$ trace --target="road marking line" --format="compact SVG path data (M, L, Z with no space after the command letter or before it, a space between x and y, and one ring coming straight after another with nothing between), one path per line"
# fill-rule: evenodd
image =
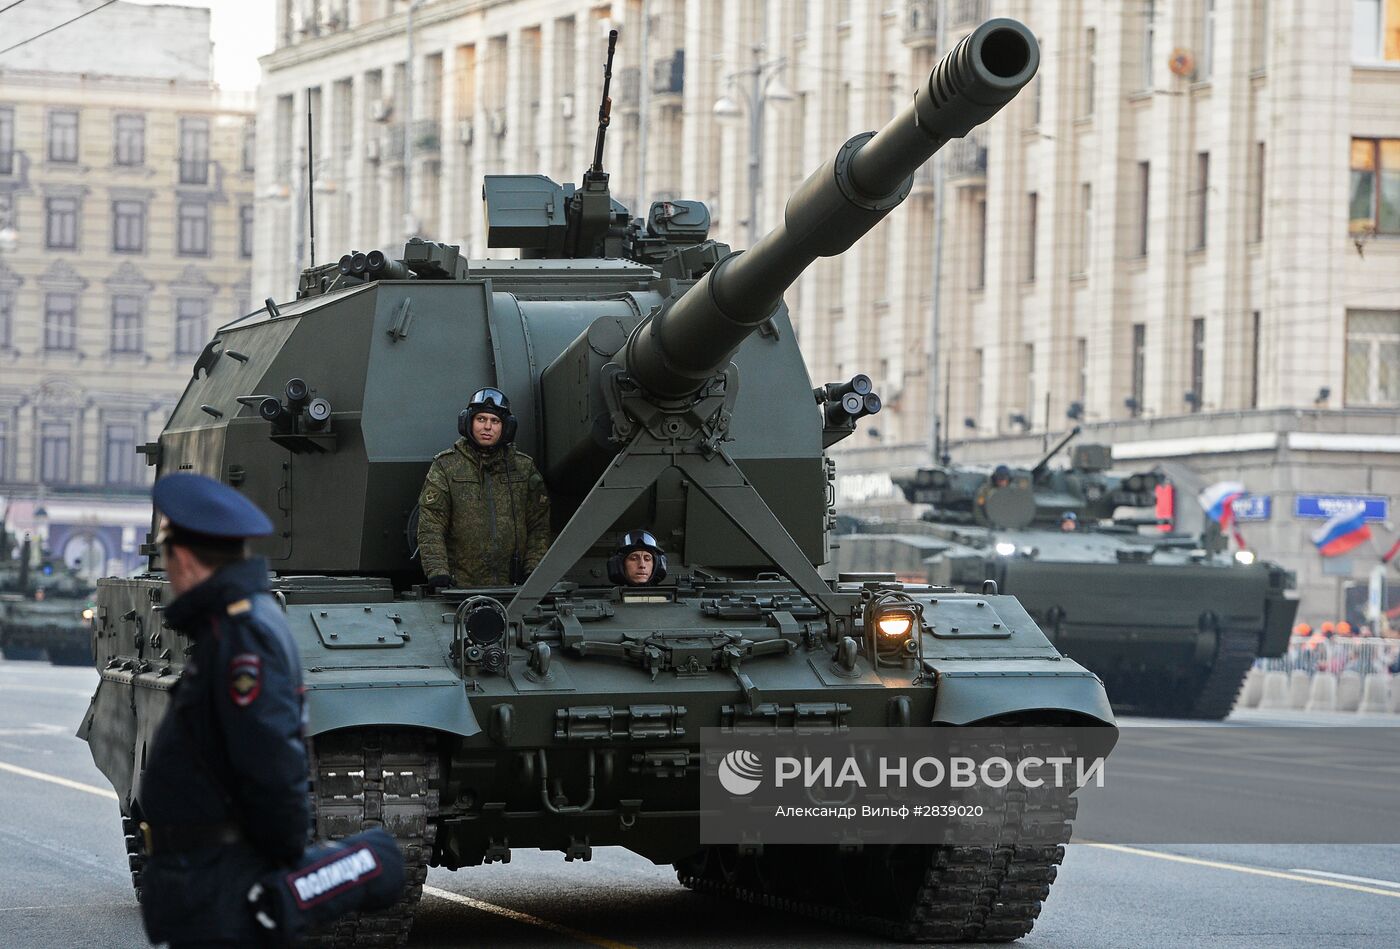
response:
M1400 882L1390 881L1366 877L1350 875L1318 870L1295 868L1291 872L1311 875L1315 876L1385 887L1400 890Z
M91 698L91 693L87 691L47 686L34 686L9 683L0 683L0 692L18 691L75 696L78 697Z
M432 886L425 885L422 891L424 895L429 895L503 917L510 920L535 926L578 941L607 949L635 949L628 944L591 935L561 924L547 920L522 912Z
M114 791L14 765L4 762L0 762L0 770L66 787L98 796L116 800L118 796Z
M1198 858L1120 845L1085 841L1085 846L1186 864L1317 885L1349 890L1400 899L1400 890L1383 889L1344 882L1301 875L1295 872L1286 872Z

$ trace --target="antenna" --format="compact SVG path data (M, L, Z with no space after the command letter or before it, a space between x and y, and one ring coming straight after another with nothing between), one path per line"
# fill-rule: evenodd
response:
M611 100L609 95L613 63L618 35L618 31L614 29L609 31L602 96L598 114L598 124L593 161L587 173L588 176L603 174L603 156L606 134L610 122Z
M310 89L307 89L307 166L308 188L310 267L315 268L315 228L314 205L314 165L313 118L311 102Z
M941 455L939 460L942 465L948 465L951 459L949 446L950 438L949 420L950 416L951 386L951 359L945 362L944 381L945 385L944 400L944 409L942 419L942 428L943 442Z

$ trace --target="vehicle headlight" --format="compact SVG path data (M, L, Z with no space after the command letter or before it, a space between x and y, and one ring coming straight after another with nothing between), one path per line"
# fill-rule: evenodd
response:
M914 618L912 614L906 611L900 610L885 612L879 615L876 624L882 638L889 641L907 638L913 628Z
M1252 565L1256 559L1256 555L1251 550L1239 550L1234 553L1234 558L1236 562L1242 565Z
M91 607L83 609L82 614L83 621L91 622L94 617L94 611Z
M998 542L995 546L995 550L998 555L1004 557L1009 557L1015 554L1017 548L1014 543L1006 542Z

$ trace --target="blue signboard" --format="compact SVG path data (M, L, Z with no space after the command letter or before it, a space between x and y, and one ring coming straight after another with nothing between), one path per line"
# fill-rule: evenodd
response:
M1266 521L1271 518L1272 506L1272 497L1267 495L1243 495L1231 502L1235 521Z
M1382 496L1298 494L1295 499L1294 516L1300 518L1326 519L1359 502L1363 502L1365 507L1364 518L1369 521L1377 521L1386 520L1388 516L1388 499Z

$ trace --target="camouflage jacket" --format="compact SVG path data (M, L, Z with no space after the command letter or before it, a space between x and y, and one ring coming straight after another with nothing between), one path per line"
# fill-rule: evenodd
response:
M418 544L424 576L451 575L457 587L506 585L510 582L509 567L512 552L519 551L527 576L545 555L550 543L550 507L545 485L530 456L511 447L484 453L462 437L450 448L437 454L431 464L419 500Z

